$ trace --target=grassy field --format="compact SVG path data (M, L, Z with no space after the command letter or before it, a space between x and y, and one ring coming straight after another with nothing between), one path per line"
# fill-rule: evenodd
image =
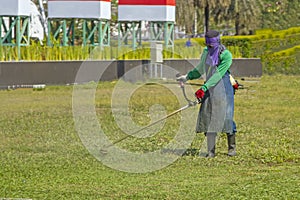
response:
M202 134L197 134L190 146L190 151L182 156L172 164L162 169L147 173L128 173L112 169L104 165L91 155L82 143L75 129L72 111L72 86L50 86L42 91L34 91L30 89L19 89L11 91L0 91L0 198L51 199L231 199L300 199L300 76L264 76L259 79L238 79L245 87L237 92L235 98L235 120L238 126L237 143L238 156L229 158L226 154L227 144L225 134L219 137L217 145L217 156L213 159L200 158L197 154L204 138ZM167 114L179 108L176 97L159 85L154 84L142 87L134 93L129 103L133 119L142 125L149 123L147 112L150 106L157 103L165 106ZM107 131L110 138L115 140L124 136L117 128L110 110L111 95L116 82L105 82L98 85L96 96L96 108L99 121L104 122L103 129ZM175 115L166 121L165 127L161 132L150 138L140 139L129 138L118 145L136 152L149 151L159 148L170 141L174 134L172 130L178 128L179 118ZM192 84L195 90L199 86ZM197 113L197 107L191 111ZM125 83L129 88L131 83ZM146 102L141 98L147 98Z

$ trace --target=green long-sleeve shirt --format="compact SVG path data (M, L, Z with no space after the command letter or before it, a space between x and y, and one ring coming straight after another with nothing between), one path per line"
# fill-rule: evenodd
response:
M201 88L205 91L206 91L217 84L222 78L225 74L229 70L232 63L232 55L230 51L226 49L221 53L220 58L220 63L217 68L216 72L209 78ZM209 49L205 48L201 56L199 64L192 70L187 74L187 79L190 80L196 79L201 77L201 75L205 74L206 58L208 55L208 50Z

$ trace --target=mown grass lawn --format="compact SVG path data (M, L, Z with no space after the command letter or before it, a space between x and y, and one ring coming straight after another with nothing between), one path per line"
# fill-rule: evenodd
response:
M43 91L35 91L28 89L21 89L10 91L0 91L0 198L55 199L300 199L300 191L300 76L264 76L259 79L251 79L239 80L246 88L237 91L235 98L235 117L238 127L237 143L238 157L226 157L226 138L224 134L219 137L217 145L217 156L213 159L200 158L197 153L187 153L170 165L162 169L147 173L128 173L112 169L104 165L87 151L76 132L72 112L72 86L49 86ZM148 110L150 105L158 103L166 107L168 113L179 108L176 98L162 87L154 84L143 87L134 94L130 103L133 119L145 126L149 121ZM110 111L111 95L116 82L105 82L98 85L96 96L96 110L100 121L104 122L102 129L107 130L109 137L114 140L124 136L117 129ZM175 115L166 122L166 128L160 133L151 138L144 138L142 145L136 144L139 140L130 138L119 145L136 151L152 150L168 143L173 133L171 129L178 126L178 120ZM202 134L198 134L189 148L199 150L204 138ZM150 94L145 102L141 98L146 94ZM198 86L194 84L195 91Z

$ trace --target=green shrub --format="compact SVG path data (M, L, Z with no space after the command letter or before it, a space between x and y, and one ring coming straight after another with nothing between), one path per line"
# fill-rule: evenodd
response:
M256 30L255 33L256 35L260 35L269 34L273 32L273 30L271 29L259 29L261 30Z
M234 58L250 58L252 57L261 58L263 63L265 73L271 74L276 72L287 73L299 73L297 68L293 66L297 63L299 63L300 27L293 27L286 30L274 31L270 29L256 30L255 35L243 36L222 36L222 42L232 53ZM4 46L0 47L0 61L7 61L27 60L36 61L45 61L78 60L92 59L103 60L114 60L141 59L150 60L151 51L149 42L143 42L141 46L133 50L131 46L126 46L118 47L118 45L113 43L111 47L75 46L61 46L57 43L52 46L45 46L32 41L30 46L22 46L20 49L20 55L18 55L18 50L16 46ZM205 45L205 41L204 38L191 38L193 46L187 48L185 45L186 39L179 39L174 41L174 46L171 48L164 47L163 52L163 59L198 59Z
M299 69L298 64L300 61L300 45L281 51L273 53L265 54L262 56L263 68L264 73L269 74L300 74L300 67Z

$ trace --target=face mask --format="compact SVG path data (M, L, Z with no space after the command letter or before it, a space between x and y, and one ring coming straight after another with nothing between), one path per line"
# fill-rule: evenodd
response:
M206 37L205 39L207 48L208 48L209 55L211 59L211 63L206 63L211 65L214 66L215 66L219 64L219 50L220 40L220 36L218 36L216 37L210 38Z

